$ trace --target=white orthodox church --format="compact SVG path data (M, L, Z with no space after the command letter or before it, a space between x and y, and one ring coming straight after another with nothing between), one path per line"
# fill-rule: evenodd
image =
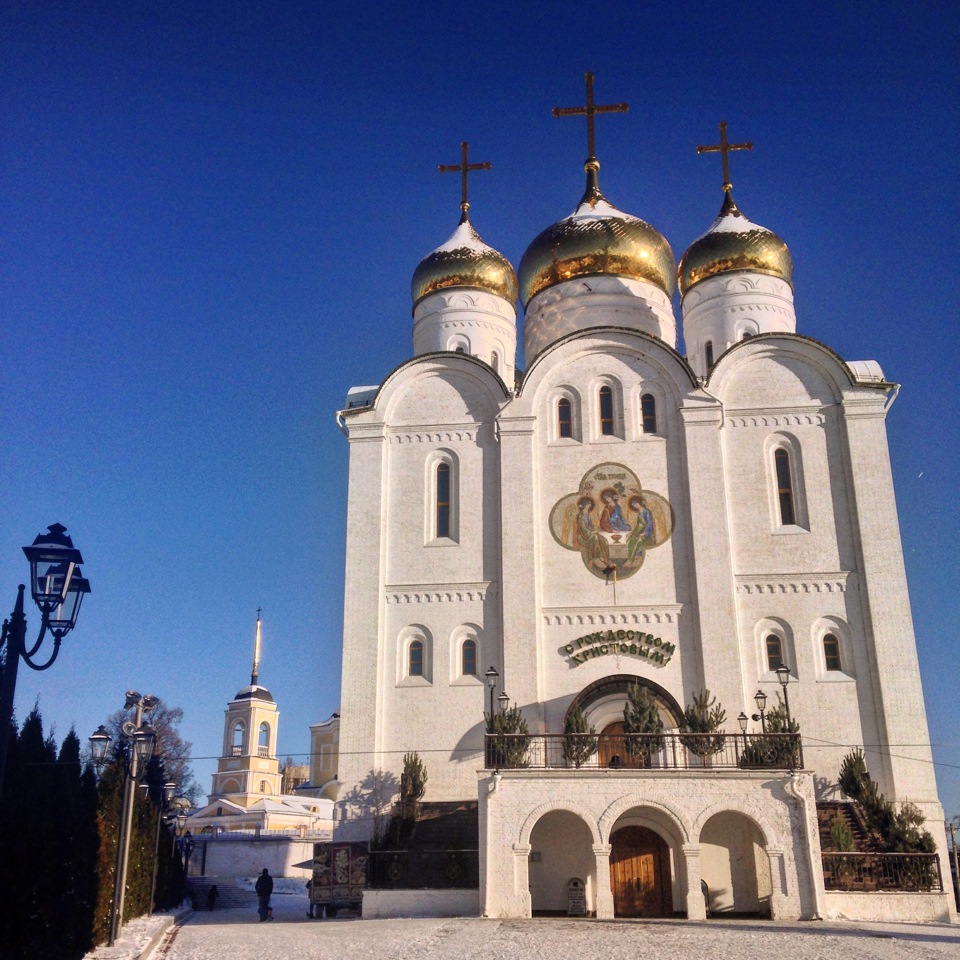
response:
M375 830L370 785L400 775L405 752L417 751L428 771L426 800L473 802L479 822L479 890L467 891L456 908L502 918L568 910L572 879L582 881L585 911L600 917L757 913L775 917L954 917L942 820L926 723L885 430L897 388L874 360L845 360L817 339L816 317L797 323L790 251L776 233L749 220L733 201L726 161L730 145L722 128L724 191L721 212L678 262L660 231L605 199L592 140L595 107L588 76L586 191L572 213L532 238L518 269L480 239L467 213L465 148L463 217L450 239L420 261L413 275L413 354L375 387L353 388L338 418L350 447L343 666L335 840L369 839ZM890 800L917 804L938 844L946 892L839 892L825 887L817 806L841 800L837 769L852 745L863 745L870 773ZM705 688L723 706L725 734L702 751L682 733L683 709ZM653 696L664 729L639 756L625 738L624 711L632 687ZM790 716L799 723L803 750L771 750L761 726L781 695L782 665ZM485 743L485 713L516 706L527 726L514 740ZM595 735L578 757L562 735L575 712ZM517 369L518 298L522 308L524 372ZM672 298L678 285L682 348Z

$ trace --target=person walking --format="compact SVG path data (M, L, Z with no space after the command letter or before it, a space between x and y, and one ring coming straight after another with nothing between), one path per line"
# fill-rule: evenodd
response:
M273 888L273 879L269 874L268 869L264 868L261 875L257 880L255 886L255 891L258 897L258 913L260 918L259 922L264 922L272 918L272 910L270 907L270 900Z

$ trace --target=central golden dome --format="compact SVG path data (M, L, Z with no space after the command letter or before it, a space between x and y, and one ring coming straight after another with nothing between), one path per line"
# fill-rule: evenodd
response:
M414 305L430 293L450 287L462 287L482 289L501 297L515 305L517 297L517 279L513 267L503 255L483 242L475 230L465 212L460 222L448 241L430 253L420 261L413 275L411 288Z
M719 215L706 233L692 243L681 259L678 269L679 288L682 295L699 282L715 275L735 271L746 271L778 277L792 286L792 259L788 248L782 239L770 230L748 220L739 209L728 190Z
M569 216L549 227L537 236L526 250L519 267L521 301L525 308L533 297L546 288L573 278L601 274L622 276L650 282L670 296L675 288L676 261L667 240L651 225L612 206L600 192L596 179L597 162L595 167L587 166L588 184L586 193L575 211Z

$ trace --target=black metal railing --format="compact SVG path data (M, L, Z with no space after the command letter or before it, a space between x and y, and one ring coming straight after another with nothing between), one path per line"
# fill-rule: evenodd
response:
M726 734L663 733L657 734L593 735L589 734L490 734L485 735L485 764L487 769L549 768L590 770L629 769L663 770L771 769L794 770L803 768L802 748L800 734Z
M889 853L823 852L822 857L825 886L827 890L859 892L892 891L919 892L943 892L943 883L939 855L934 853Z
M479 885L479 854L477 849L394 849L394 850L370 850L368 870L368 886L372 889L477 889Z

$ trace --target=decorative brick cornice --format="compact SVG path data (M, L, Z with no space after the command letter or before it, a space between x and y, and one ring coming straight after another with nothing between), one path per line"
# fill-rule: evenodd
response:
M546 626L588 626L609 627L672 624L678 622L683 605L667 605L654 608L636 608L624 610L608 611L585 610L581 608L545 608L543 612L543 621Z
M830 593L841 594L847 591L849 579L852 575L848 572L832 572L819 574L777 574L737 575L736 580L736 592L742 595L751 595L826 594Z
M440 584L388 585L385 589L385 600L387 604L427 604L483 602L491 588L490 582L475 582L477 583Z

